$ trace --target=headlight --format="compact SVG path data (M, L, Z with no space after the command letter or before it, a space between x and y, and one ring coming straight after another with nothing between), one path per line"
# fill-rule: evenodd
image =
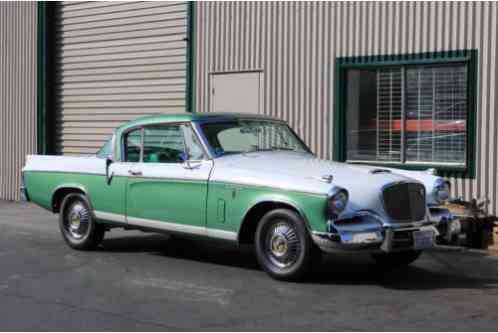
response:
M435 201L439 204L443 204L444 203L449 199L451 190L449 182L445 180L438 180L436 183L434 190L434 197Z
M327 205L326 213L329 218L333 218L335 217L345 210L348 202L348 192L344 189L337 188L333 188L330 193L328 198Z

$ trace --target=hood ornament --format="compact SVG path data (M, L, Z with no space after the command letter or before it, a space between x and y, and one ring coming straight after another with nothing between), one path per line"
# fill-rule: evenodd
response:
M329 183L329 184L333 182L333 177L334 179L333 175L325 175L320 178L327 183Z
M387 173L391 173L391 171L387 169L377 168L375 169L373 169L368 172L371 174Z

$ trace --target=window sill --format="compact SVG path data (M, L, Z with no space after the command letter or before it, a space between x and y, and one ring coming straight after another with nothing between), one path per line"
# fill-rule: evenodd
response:
M467 167L463 165L453 164L444 164L422 163L397 163L393 162L371 161L354 161L348 160L344 163L352 164L356 164L376 166L383 167L396 168L406 170L420 171L424 171L428 169L435 169L439 175L448 177L473 178L469 173Z

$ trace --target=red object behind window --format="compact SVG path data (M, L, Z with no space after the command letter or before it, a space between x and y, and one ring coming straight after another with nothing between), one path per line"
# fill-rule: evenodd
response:
M434 121L430 119L428 120L407 120L406 125L405 132L430 132L434 131L439 132L466 132L466 120L438 120ZM401 131L402 125L401 120L394 120L390 123L389 121L380 121L378 126L382 129L390 129L397 132Z

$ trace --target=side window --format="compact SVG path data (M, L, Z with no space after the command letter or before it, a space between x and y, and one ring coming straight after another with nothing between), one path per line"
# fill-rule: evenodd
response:
M96 155L98 158L105 159L110 155L112 154L112 136L100 149L97 153Z
M139 162L140 160L141 147L142 137L142 132L141 134L142 129L136 129L126 134L125 139L125 162Z
M205 157L203 148L197 136L191 126L182 125L184 132L186 151L190 160L201 160Z
M143 163L178 163L183 162L184 154L186 150L181 125L157 125L157 126L144 127L144 142Z

